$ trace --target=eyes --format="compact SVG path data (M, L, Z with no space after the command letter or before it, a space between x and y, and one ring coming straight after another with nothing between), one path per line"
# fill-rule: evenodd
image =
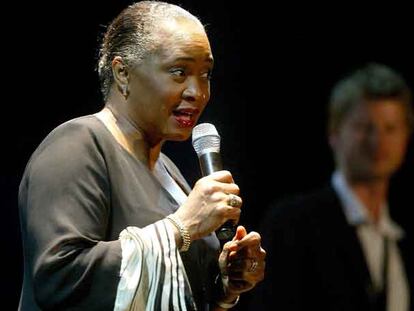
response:
M404 127L400 125L402 124L389 123L385 123L381 125L376 125L371 123L357 122L353 125L353 126L355 130L362 134L368 135L371 134L375 133L380 132L384 134L389 134L391 135L399 131Z
M169 69L169 72L173 79L177 81L178 82L183 82L188 76L195 75L195 73L193 73L193 70L191 70L183 66L181 67L174 67ZM196 74L202 79L202 80L209 81L211 78L212 74L212 70L210 69L206 69Z

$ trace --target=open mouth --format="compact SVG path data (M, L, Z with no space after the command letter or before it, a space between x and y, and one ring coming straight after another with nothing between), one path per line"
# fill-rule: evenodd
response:
M198 114L198 110L196 109L191 109L188 108L184 109L176 109L172 112L175 119L180 127L191 127L195 124L196 118Z

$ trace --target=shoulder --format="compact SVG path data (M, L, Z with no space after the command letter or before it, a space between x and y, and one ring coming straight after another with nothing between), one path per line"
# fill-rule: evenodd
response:
M293 195L280 200L276 200L269 204L260 222L261 230L264 231L268 230L272 231L279 230L295 230L295 228L300 228L313 227L325 222L328 219L333 219L333 215L341 213L340 203L334 190L331 186L328 185L302 194Z
M91 139L96 136L101 134L104 130L104 126L94 115L88 115L72 119L61 124L51 131L47 137L43 141L41 145L53 142L62 138L63 137L76 137L80 139Z
M103 137L104 127L96 117L92 115L88 115L73 119L59 125L50 132L40 144L32 156L35 156L47 149L55 147L57 149L63 152L67 151L71 154L83 146L84 147L94 145L90 143L96 142L95 143Z
M272 215L274 217L278 217L282 216L291 217L302 216L303 214L319 212L324 212L327 207L338 203L336 194L331 186L327 185L327 186L314 190L304 193L294 195L278 200L276 200L270 203L267 211L268 215Z
M283 199L273 201L266 210L260 222L260 231L263 235L264 245L269 248L273 243L287 245L295 245L295 243L311 240L315 232L330 222L332 212L337 213L341 211L338 199L333 189L330 185L304 193L290 196Z
M104 140L104 130L103 126L97 118L92 115L89 115L70 120L58 126L50 132L33 153L26 167L26 171L34 172L39 170L48 171L52 170L57 172L72 167L81 169L81 167L87 165L99 163L102 157L102 143Z

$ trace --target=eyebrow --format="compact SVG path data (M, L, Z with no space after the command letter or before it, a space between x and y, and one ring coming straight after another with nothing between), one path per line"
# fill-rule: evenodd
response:
M185 61L196 62L196 60L192 57L179 57L173 60L176 61ZM214 64L214 60L212 56L209 56L205 58L205 61L211 64Z

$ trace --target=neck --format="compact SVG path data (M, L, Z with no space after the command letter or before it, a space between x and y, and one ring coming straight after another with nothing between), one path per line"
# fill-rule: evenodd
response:
M360 181L354 180L347 178L350 186L355 193L367 209L371 217L375 223L378 223L381 214L381 210L386 202L388 194L389 183L388 179L382 179L367 181Z
M96 114L96 115L104 124L112 134L119 144L129 153L140 161L146 164L150 170L153 170L160 154L162 143L151 145L145 138L143 131L138 127L128 118L128 114L123 113L110 104L107 104L103 110Z

